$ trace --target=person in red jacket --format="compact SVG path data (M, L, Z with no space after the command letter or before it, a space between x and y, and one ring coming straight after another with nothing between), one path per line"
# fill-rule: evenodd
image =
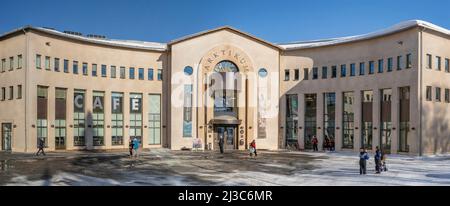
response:
M318 151L318 140L316 136L313 136L312 142L313 146L313 151Z
M254 154L256 158L257 154L256 147L256 142L254 139L250 144L250 148L251 152L250 155Z

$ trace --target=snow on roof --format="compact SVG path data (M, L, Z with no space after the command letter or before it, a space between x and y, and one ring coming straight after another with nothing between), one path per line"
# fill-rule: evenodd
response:
M386 29L366 34L346 37L328 39L308 41L295 42L291 43L283 43L278 45L287 50L298 49L312 48L317 47L327 46L339 44L346 43L374 38L394 33L417 26L419 26L439 32L450 36L450 30L446 29L425 21L419 20L411 20L409 21L402 22Z

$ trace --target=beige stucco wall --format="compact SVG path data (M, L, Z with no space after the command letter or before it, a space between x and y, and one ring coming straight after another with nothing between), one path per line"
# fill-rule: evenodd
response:
M365 90L374 90L373 127L378 128L373 133L373 148L379 144L380 129L380 118L379 114L380 102L380 89L393 88L392 105L392 120L394 129L392 136L392 152L397 152L398 142L399 115L398 110L398 87L410 86L411 92L410 114L416 114L418 110L416 98L418 89L417 81L418 51L418 29L409 29L409 30L374 39L332 46L293 50L284 52L281 59L280 92L280 125L285 127L286 105L285 94L298 94L299 100L299 127L304 127L304 94L317 94L317 128L317 136L319 140L319 147L322 147L323 135L323 93L336 92L336 126L340 130L335 130L336 138L336 149L340 151L342 144L342 92L354 92L355 99L354 110L355 115L354 150L358 150L360 146L361 128L361 92ZM412 68L397 71L397 56L403 55L403 69L405 66L406 54L412 53ZM417 152L417 130L411 132L408 140L411 152ZM392 72L387 72L387 60L390 56L394 58L394 67ZM299 144L302 149L304 145L304 130L299 128ZM347 77L340 77L340 67L343 63L347 65ZM312 67L318 67L320 79L312 80ZM328 66L328 79L321 79L322 66ZM384 59L384 73L378 73L378 59ZM365 76L359 76L359 62L365 62ZM411 115L411 127L418 128L418 120L416 115ZM369 61L375 61L375 74L369 75ZM350 66L354 62L356 66L356 76L350 78ZM331 79L331 69L333 65L337 65L337 78ZM310 73L309 80L303 80L303 68L308 68ZM290 81L284 81L284 69L290 69ZM300 81L294 81L294 69L300 69ZM283 137L285 137L285 131L281 131Z
M22 84L22 88L25 88L26 55L26 36L22 34L19 34L9 38L0 40L0 65L1 63L1 59L6 59L6 68L4 73L0 73L0 88L5 87L6 91L6 101L0 101L0 123L11 123L14 125L12 133L13 137L11 145L13 151L22 150L25 146L24 142L25 132L25 125L23 120L25 119L25 96L24 89L22 89L22 99L17 99L17 86ZM14 99L9 101L9 87L14 85ZM9 58L14 56L14 69L9 72ZM22 55L22 68L17 68L18 55ZM3 143L1 140L1 133L0 136L0 149ZM22 137L20 138L13 138L15 137Z
M53 150L55 146L53 125L55 121L55 88L67 88L67 126L66 143L67 149L85 149L85 147L73 147L73 128L69 126L73 124L73 93L75 89L86 90L86 114L92 112L92 91L105 91L105 146L92 147L92 132L86 132L86 149L103 149L128 148L129 131L126 125L130 125L129 114L129 103L130 93L141 93L143 97L143 147L156 147L148 144L148 129L144 127L148 125L148 94L162 94L163 82L156 79L157 69L166 69L167 58L164 53L158 52L108 47L66 40L40 33L29 32L28 62L29 68L27 73L28 83L26 89L28 115L26 126L28 132L27 137L28 152L34 151L36 147L36 135L37 129L31 126L36 125L37 117L36 109L37 101L37 86L48 86L48 135L49 139L48 144L49 150ZM111 92L124 92L124 146L111 146L111 129L106 127L111 124ZM126 66L126 79L119 79L119 66ZM35 58L37 54L41 54L42 69L36 69ZM53 67L55 57L60 59L60 72L54 72ZM154 68L154 81L147 80L147 68ZM110 78L110 68L111 64L117 67L116 79ZM45 56L51 56L51 70L45 70ZM69 59L69 73L63 73L63 59ZM138 80L138 68L145 68L145 80ZM135 67L135 79L130 81L128 72L129 67ZM83 76L81 67L84 62L88 63L88 76ZM107 65L107 77L101 77L101 64ZM97 64L97 77L91 76L91 69L93 63ZM78 61L78 74L72 74L73 61ZM161 128L163 142L165 142L165 129ZM166 109L162 103L162 114ZM24 139L22 136L17 139Z
M199 65L202 59L208 57L208 52L216 48L230 48L236 50L243 51L242 56L247 56L250 63L249 70L246 75L256 71L260 68L266 68L269 73L277 73L279 69L279 50L276 48L239 33L226 29L224 29L179 42L171 46L171 74L173 78L176 75L182 75L184 67L189 66L193 66L195 75L198 68L203 68ZM263 139L257 139L257 118L256 107L249 107L249 121L248 125L244 125L247 129L247 135L250 140L256 138L257 144L259 149L278 149L278 114L268 120L267 127L267 138ZM179 149L183 147L192 148L192 138L183 138L182 128L183 122L183 108L172 105L171 106L171 119L170 123L171 133L171 149ZM200 128L207 129L202 125L197 125L196 112L196 108L193 109L193 137L204 137L205 131ZM248 98L251 102L257 99L256 88L249 86ZM196 88L194 85L194 93L193 97L201 106L203 102L201 93L196 94ZM178 87L184 84L181 82L172 82L171 87L171 95L175 92ZM203 112L206 112L201 108L199 108L199 119L204 125L204 121L200 119L204 117ZM212 142L212 132L208 131L208 142ZM239 93L239 102L245 97L244 93ZM232 58L227 59L233 61L239 66L238 62ZM249 85L256 81L249 79ZM212 108L212 105L209 100L208 107ZM200 129L197 135L196 128ZM275 98L279 94L273 94ZM211 111L207 115L212 116ZM273 86L278 88L278 84ZM244 117L239 116L240 120ZM199 88L203 88L200 84ZM203 69L198 72L203 72ZM240 71L242 74L242 67ZM278 105L273 106L278 107Z
M422 127L422 136L423 150L424 154L448 153L450 149L450 104L445 102L445 89L450 89L450 73L445 73L445 58L450 59L450 37L428 30L424 30L422 38L423 44L422 72L422 99L423 109L421 114L423 126ZM432 101L426 101L426 86L432 86ZM441 87L441 102L436 102L435 97L435 87ZM441 56L441 69L439 72L436 68L436 56ZM430 70L427 65L427 54L432 54L432 67Z

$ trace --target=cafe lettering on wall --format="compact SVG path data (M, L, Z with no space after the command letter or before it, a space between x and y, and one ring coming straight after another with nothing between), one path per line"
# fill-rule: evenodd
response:
M104 97L100 96L94 96L93 99L93 111L96 113L103 113L104 109Z
M237 65L241 71L243 71L247 72L249 69L249 63L250 63L246 54L238 49L228 46L226 47L222 47L214 49L207 54L203 59L202 64L203 62L203 67L205 72L211 71L219 61L228 60L232 61L237 64Z
M84 97L84 93L75 93L74 96L74 111L77 112L84 112L84 101L85 103Z
M122 109L123 99L122 97L112 97L112 113L117 114L118 114L122 113Z
M141 113L142 111L142 98L130 98L130 113Z

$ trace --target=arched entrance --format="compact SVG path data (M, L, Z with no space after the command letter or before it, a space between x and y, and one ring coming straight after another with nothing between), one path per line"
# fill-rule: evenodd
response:
M237 149L242 150L247 149L248 140L253 138L253 127L255 120L253 116L253 107L248 104L249 96L252 92L249 86L248 72L253 71L250 58L241 50L233 46L227 45L222 45L211 50L200 60L200 66L202 77L207 82L198 85L200 93L197 101L203 103L203 107L198 109L198 121L199 129L198 133L205 142L206 149L219 149L218 143L220 138L224 138L225 145L225 149Z

